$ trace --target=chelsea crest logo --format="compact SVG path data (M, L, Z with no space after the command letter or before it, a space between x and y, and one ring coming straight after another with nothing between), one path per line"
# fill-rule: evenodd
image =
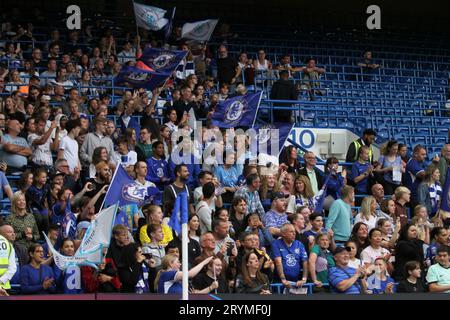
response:
M271 136L271 130L275 128L274 127L273 125L265 125L261 127L260 127L258 131L257 139L260 145L265 144L270 140Z
M134 183L129 183L124 185L122 188L122 197L127 200L129 201L138 202L143 202L147 196L148 194L147 190L145 187L141 187L137 184L133 182Z
M225 122L229 123L231 125L238 122L242 117L246 108L246 102L237 100L238 101L235 101L231 104L226 112L225 117Z
M173 53L169 52L162 52L161 54L154 58L153 59L151 62L151 64L155 67L153 68L157 70L162 69L166 67L173 62L176 57Z

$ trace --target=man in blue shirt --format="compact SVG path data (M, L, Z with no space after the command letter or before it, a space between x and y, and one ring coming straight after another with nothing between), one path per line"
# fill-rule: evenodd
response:
M157 186L159 190L163 191L165 186L169 184L170 180L169 175L169 167L168 163L164 158L164 145L161 141L157 141L152 144L153 155L147 161L148 172L145 180L152 182Z
M425 148L421 145L417 145L414 149L413 157L409 160L406 166L406 186L411 192L412 200L416 201L417 197L417 189L419 185L423 180L425 176L425 171L426 167L425 163L425 159L427 155Z
M331 291L335 293L354 294L358 294L365 293L367 289L366 276L366 270L364 266L361 266L357 269L348 266L350 258L349 253L344 247L337 247L334 254L334 259L336 264L335 267L330 268L328 272L328 280L330 285Z
M273 256L279 278L284 286L287 288L295 287L300 288L307 281L308 269L308 257L305 248L301 242L295 239L296 233L294 226L288 223L281 226L281 238L273 241L272 246Z
M370 149L366 146L361 146L359 152L358 161L353 164L351 171L351 178L355 185L355 190L357 194L368 194L368 186L369 176L372 174L373 168L369 161L369 155Z
M280 229L284 224L288 223L286 211L287 204L286 201L286 196L281 192L274 192L271 198L272 201L271 208L262 218L262 221L265 227L268 228L270 233L274 236L280 236Z

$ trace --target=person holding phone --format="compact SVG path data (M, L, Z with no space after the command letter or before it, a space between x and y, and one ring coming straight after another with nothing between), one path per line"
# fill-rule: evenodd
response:
M164 240L164 235L163 230L161 224L148 224L147 227L147 233L151 241L151 242L144 245L143 248L144 255L149 259L153 259L155 268L159 269L161 265L161 261L164 257L166 255L165 251L164 246L160 245L160 242Z

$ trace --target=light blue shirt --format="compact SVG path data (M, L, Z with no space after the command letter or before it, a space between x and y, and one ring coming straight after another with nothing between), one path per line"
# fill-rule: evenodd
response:
M329 215L327 220L326 227L328 229L332 229L334 233L335 240L340 241L347 241L351 234L351 218L352 220L351 206L342 200L343 199L339 199L334 201L330 209Z

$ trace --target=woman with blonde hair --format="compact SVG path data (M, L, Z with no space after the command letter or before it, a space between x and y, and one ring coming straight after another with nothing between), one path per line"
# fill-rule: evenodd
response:
M168 254L162 258L161 266L162 268L158 273L155 280L155 289L158 294L182 294L182 285L181 283L184 271L180 271L181 264L177 256L172 254ZM191 278L195 277L211 260L213 260L214 256L210 256L188 271L188 277Z
M439 167L435 165L431 165L426 168L424 181L420 184L417 190L417 200L420 204L425 206L430 216L434 216L437 212L439 208L441 200L442 194L442 188L440 184L440 174Z
M411 220L412 224L416 225L417 231L417 237L421 240L428 244L430 243L430 230L433 226L429 220L427 209L424 205L418 205L414 208L414 212L413 217Z
M5 222L13 227L16 234L16 241L21 244L29 248L32 244L40 239L37 223L32 213L27 212L27 206L26 202L25 195L20 193L16 193L13 197L11 205L11 214L7 217Z
M274 174L266 174L268 175L263 175L262 174L261 179L260 198L262 202L272 199L271 198L272 193L280 191L281 185Z
M377 203L375 198L372 196L367 196L362 200L360 212L356 215L355 220L355 224L359 222L365 223L368 227L369 232L372 229L376 227L377 215L376 217L375 211L377 207Z

